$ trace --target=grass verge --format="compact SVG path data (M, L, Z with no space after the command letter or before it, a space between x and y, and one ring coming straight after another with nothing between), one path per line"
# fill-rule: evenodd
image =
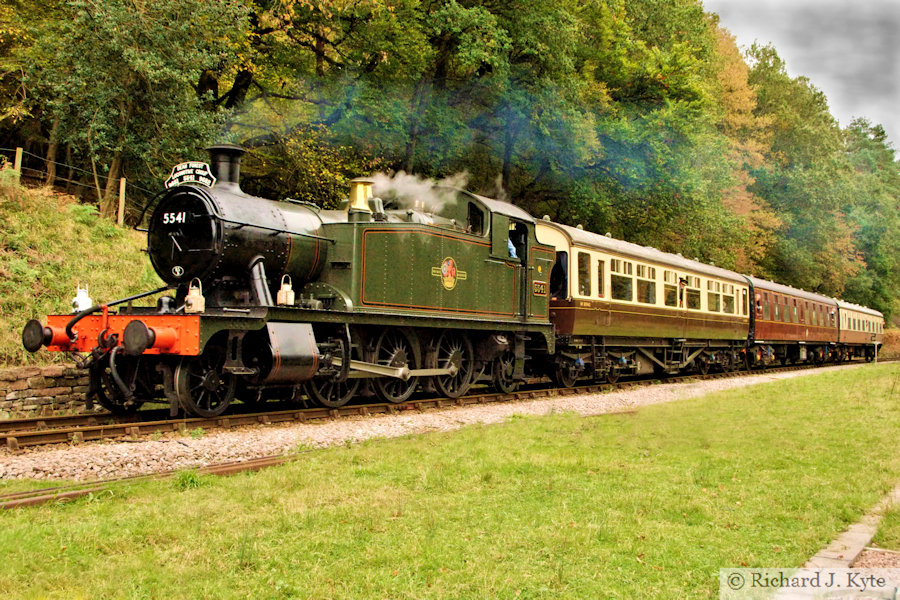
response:
M118 227L110 222L98 218L94 207L77 203L74 197L58 194L46 189L28 189L13 185L0 185L0 344L0 366L50 361L60 354L43 352L31 355L22 348L20 335L25 322L32 318L43 319L49 313L66 314L72 311L71 302L79 285L87 285L94 302L109 301L159 287L161 283L141 249L146 246L146 235Z
M878 502L900 477L895 435L900 421L900 367L886 363L780 381L695 399L643 408L637 414L582 418L571 414L515 418L501 426L470 427L455 432L369 442L310 453L284 467L222 479L185 477L118 488L113 494L62 505L0 514L0 592L18 597L317 598L716 598L719 567L800 565Z
M882 520L877 533L873 540L877 547L891 550L900 551L900 506L894 505L886 511Z

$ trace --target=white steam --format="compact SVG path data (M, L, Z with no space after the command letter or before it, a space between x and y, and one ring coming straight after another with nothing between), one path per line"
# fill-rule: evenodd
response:
M464 172L436 181L400 171L393 175L378 173L373 176L373 192L376 197L382 198L386 207L415 209L434 214L439 214L443 209L456 204L459 189L465 189L468 179L468 174Z

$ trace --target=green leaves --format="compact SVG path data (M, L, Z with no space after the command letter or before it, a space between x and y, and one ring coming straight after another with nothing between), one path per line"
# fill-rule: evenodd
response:
M897 201L900 183L892 148L878 126L858 121L842 132L829 112L826 97L805 78L791 78L773 46L754 46L744 57L699 0L228 0L67 1L50 3L39 11L19 2L0 9L0 126L32 142L54 138L98 183L124 175L141 187L155 190L174 162L203 157L202 147L213 141L237 141L248 147L245 189L272 198L294 197L332 207L346 192L346 180L376 170L404 170L438 178L466 171L471 190L505 198L533 212L700 259L850 299L889 311L899 288Z

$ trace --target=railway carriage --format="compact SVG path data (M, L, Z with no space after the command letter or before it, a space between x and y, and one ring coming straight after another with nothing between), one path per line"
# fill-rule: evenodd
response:
M878 349L883 343L884 335L884 319L883 314L876 310L846 302L837 299L840 329L838 341L843 358L863 357L870 361L876 357Z
M767 364L778 361L783 364L809 361L819 363L834 357L837 348L838 334L837 304L835 299L754 277L746 276L753 289L754 307L751 324L751 335L747 355L748 365Z
M548 221L537 224L537 239L555 248L556 260L551 278L550 316L565 348L561 348L553 377L565 384L582 373L614 381L619 375L656 372L671 373L690 367L706 372L712 364L727 369L734 368L746 343L749 326L748 282L737 273L645 247Z

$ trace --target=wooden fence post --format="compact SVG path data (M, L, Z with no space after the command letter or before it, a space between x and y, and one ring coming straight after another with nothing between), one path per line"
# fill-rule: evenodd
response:
M117 224L121 227L124 223L125 195L126 189L126 178L120 178L119 191L118 207L117 220Z
M23 148L17 146L15 153L14 163L13 168L16 173L16 182L17 184L21 182L21 169L23 153Z

